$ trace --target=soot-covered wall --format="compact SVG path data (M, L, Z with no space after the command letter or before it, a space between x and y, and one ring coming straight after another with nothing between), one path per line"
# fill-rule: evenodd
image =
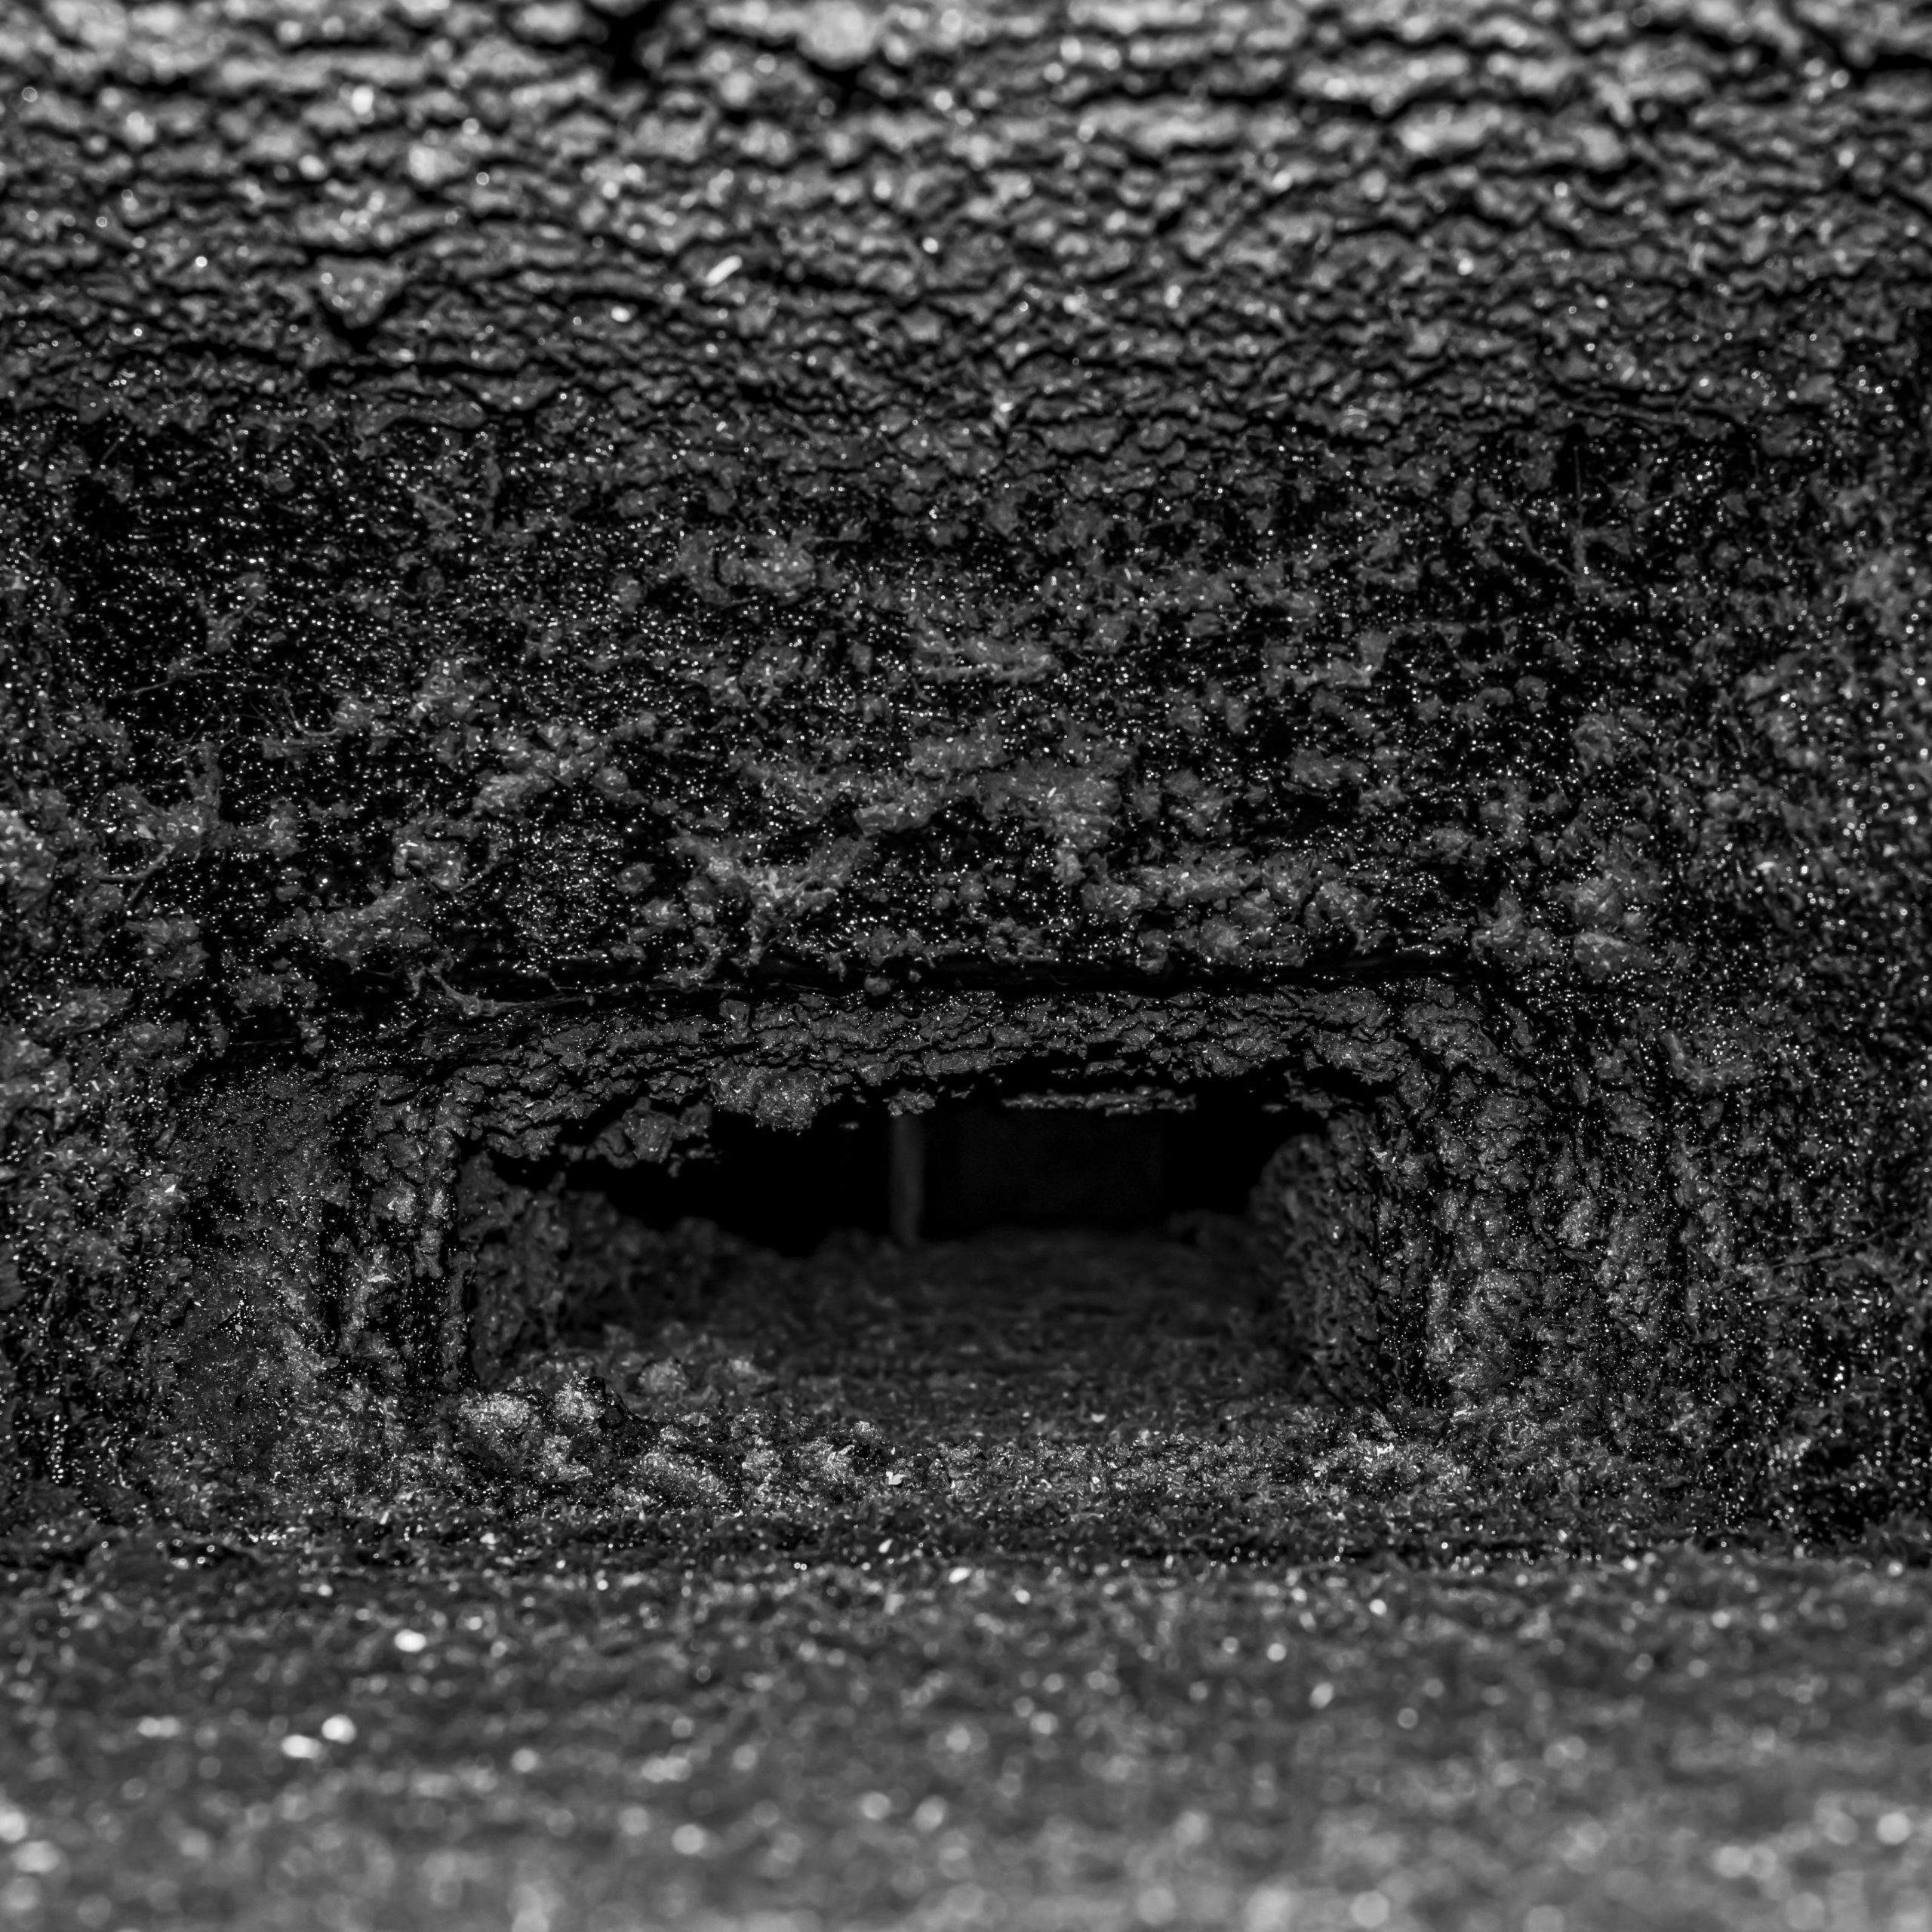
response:
M1346 1098L1321 1185L1333 1278L1312 1320L1335 1386L1561 1417L1718 1467L1896 1495L1924 1444L1927 282L1932 48L1913 15L1829 5L1536 8L1069 0L1026 9L727 0L612 16L556 4L133 8L103 1L0 23L8 198L0 269L6 674L0 681L6 1424L31 1463L115 1456L223 1361L248 1361L265 1441L343 1374L444 1379L458 1177L479 1145L544 1159L622 1092L651 1094L646 1138L697 1131L702 1106L798 1121L852 1093L918 1097L1046 1054L1121 1081L1281 1075ZM1311 1182L1281 1174L1273 1216L1295 1251Z

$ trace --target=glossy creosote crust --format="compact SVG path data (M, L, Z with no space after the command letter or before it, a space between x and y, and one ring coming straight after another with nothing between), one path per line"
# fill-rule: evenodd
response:
M460 1177L479 1153L660 1158L721 1106L771 1121L1038 1081L1073 1089L1253 1078L1336 1123L1272 1173L1302 1340L1342 1393L1469 1404L1509 1398L1652 1454L1864 1506L1898 1500L1924 1444L1927 247L1932 38L1908 13L1841 5L1466 6L678 5L618 17L575 6L51 4L0 23L4 531L5 1356L13 1428L48 1469L78 1469L103 1416L204 1417L229 1359L254 1365L260 1444L290 1438L340 1365L438 1386L463 1357Z

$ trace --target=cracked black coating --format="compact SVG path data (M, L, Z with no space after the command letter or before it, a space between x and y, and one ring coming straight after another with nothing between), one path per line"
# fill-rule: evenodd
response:
M1774 1487L1844 1524L1918 1496L1925 1444L1926 282L1932 42L1916 13L1823 4L1491 8L1094 1L1018 11L824 1L594 10L50 2L4 22L5 682L4 1400L35 1478L112 1491L144 1418L299 1463L334 1391L460 1383L469 1323L457 1202L477 1159L612 1144L659 1159L719 1106L777 1122L956 1091L1254 1078L1333 1122L1263 1189L1287 1254L1340 1256L1318 1294L1284 1280L1307 1348L1340 1393L1455 1409L1525 1402L1558 1434L1688 1460L1745 1507Z

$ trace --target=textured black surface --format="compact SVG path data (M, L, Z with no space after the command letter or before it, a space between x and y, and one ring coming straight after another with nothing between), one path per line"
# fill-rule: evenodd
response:
M1343 1262L1298 1313L1337 1387L1443 1403L1509 1402L1859 1517L1910 1489L1927 1423L1923 1384L1926 117L1932 47L1918 13L1816 5L1564 11L1098 5L1017 12L766 4L643 9L137 8L68 0L5 21L5 385L8 1255L0 1278L14 1427L41 1473L103 1481L101 1408L228 1426L235 1363L261 1406L248 1454L294 1456L340 1364L435 1389L466 1347L459 1183L482 1149L548 1159L629 1118L646 1158L719 1106L781 1123L832 1106L1036 1084L1094 1089L1253 1076L1337 1120L1327 1152L1278 1177L1278 1204L1312 1195Z
M1212 1564L999 1566L876 1555L801 1574L787 1561L682 1573L615 1551L522 1552L481 1568L456 1551L399 1549L378 1567L330 1544L245 1551L131 1537L72 1577L10 1576L0 1626L32 1669L5 1713L17 1875L0 1892L22 1932L88 1922L306 1930L351 1920L383 1932L462 1932L540 1921L558 1932L654 1926L793 1932L853 1926L1334 1932L1563 1926L1914 1927L1928 1909L1925 1578L1798 1561L1762 1567L1681 1551L1606 1574L1501 1561L1447 1574L1231 1569Z
M1213 1254L1171 1242L1060 1232L777 1264L740 1256L745 1276L707 1298L707 1329L661 1337L651 1359L550 1356L507 1389L468 1401L469 1502L395 1497L392 1509L248 1524L210 1497L202 1519L0 1542L0 1907L11 1932L91 1926L572 1932L1171 1928L1198 1932L1554 1932L1651 1927L1915 1930L1932 1907L1932 1632L1924 1564L1764 1547L1740 1556L1615 1523L1616 1499L1563 1490L1539 1458L1472 1467L1453 1434L1398 1440L1282 1401ZM593 1467L647 1427L657 1440L608 1488Z

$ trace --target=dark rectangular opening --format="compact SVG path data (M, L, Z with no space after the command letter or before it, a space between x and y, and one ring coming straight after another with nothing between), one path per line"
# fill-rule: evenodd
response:
M741 1116L719 1116L705 1146L672 1170L647 1164L620 1169L592 1164L572 1170L569 1185L602 1192L620 1214L663 1229L691 1217L712 1222L733 1235L784 1254L809 1254L841 1229L928 1239L959 1239L995 1227L1152 1229L1189 1210L1241 1213L1263 1164L1297 1122L1245 1094L1207 1092L1142 1112L983 1100L894 1119L882 1111L819 1122L802 1133L761 1127Z
M487 1386L517 1355L562 1336L595 1338L614 1324L642 1336L665 1321L700 1321L731 1278L757 1278L756 1253L837 1263L887 1241L927 1251L942 1272L969 1259L963 1243L1012 1240L1037 1263L1042 1237L1156 1245L1223 1257L1230 1284L1250 1266L1248 1238L1238 1225L1264 1164L1284 1141L1318 1124L1312 1118L1232 1085L1185 1094L1150 1107L1073 1104L1030 1097L983 1099L895 1117L880 1108L788 1132L735 1114L713 1118L696 1149L687 1142L673 1161L624 1165L580 1158L533 1165L478 1158L460 1214L472 1371Z

